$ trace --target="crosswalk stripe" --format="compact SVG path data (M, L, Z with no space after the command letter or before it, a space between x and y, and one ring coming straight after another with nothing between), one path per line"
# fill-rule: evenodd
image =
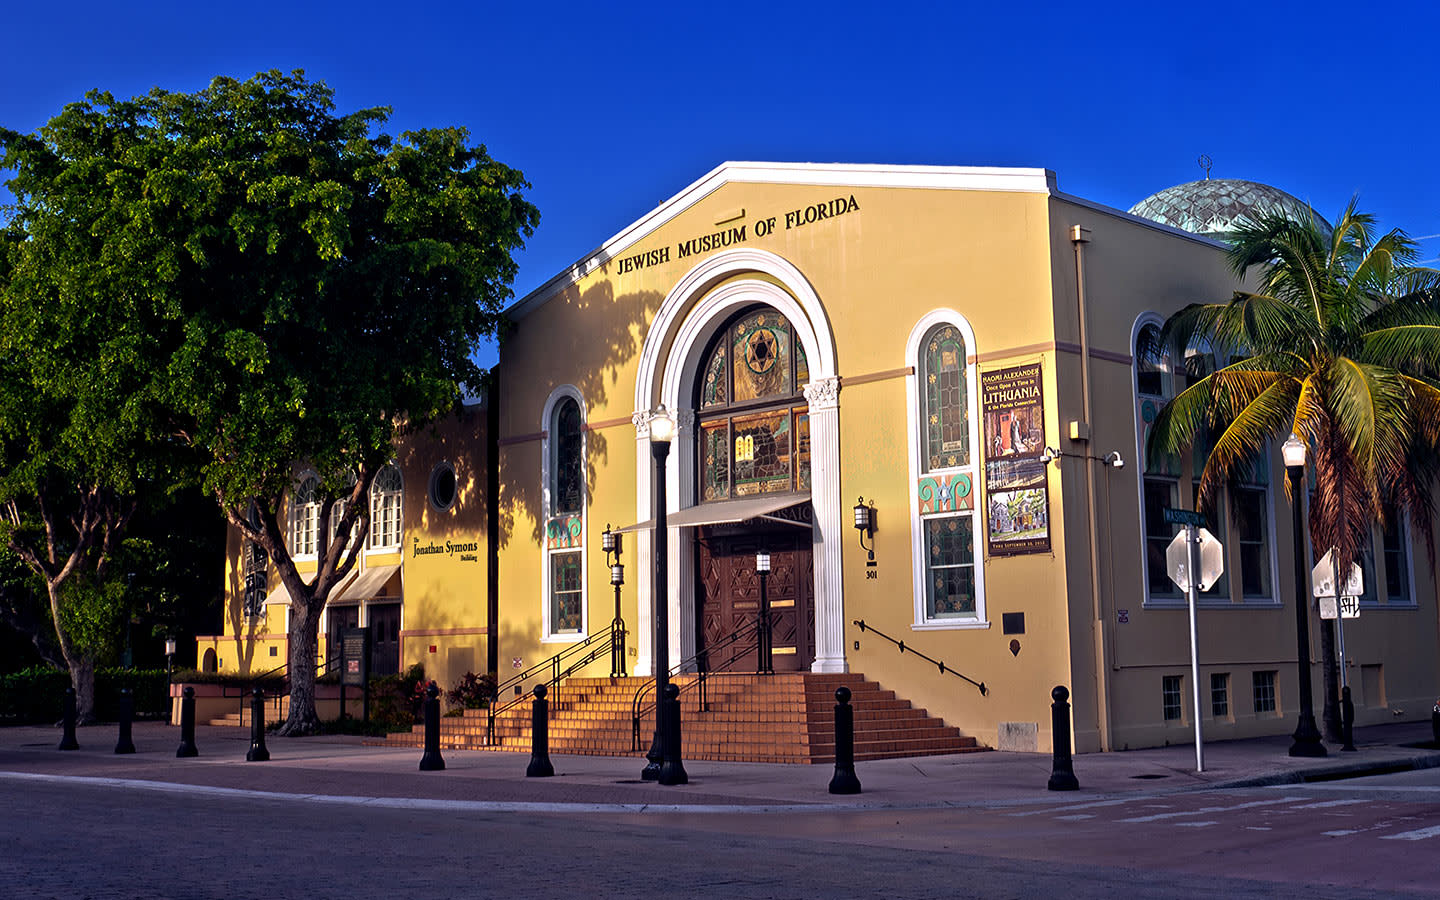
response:
M1301 797L1285 797L1274 800L1255 801L1229 806L1204 807L1191 810L1134 817L1118 820L1123 823L1136 824L1153 822L1176 818L1221 812L1227 812L1258 807L1292 803L1305 799Z
M1294 807L1295 810L1309 810L1336 807L1371 802L1365 799L1345 799L1341 800L1324 801L1305 804Z
M1411 841L1427 839L1433 837L1440 836L1440 825L1438 825L1411 831L1388 835L1381 836L1381 839L1390 840L1407 840Z

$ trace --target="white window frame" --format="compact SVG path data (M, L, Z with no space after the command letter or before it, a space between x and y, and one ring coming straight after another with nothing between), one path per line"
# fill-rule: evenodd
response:
M542 492L541 539L541 643L575 643L585 640L589 634L588 581L588 541L585 527L588 523L588 497L582 488L579 513L582 523L581 546L577 549L551 549L545 545L544 530L553 514L554 502L552 491L557 465L556 454L559 448L552 437L557 416L562 402L568 399L576 402L580 414L582 474L588 457L587 406L579 389L567 384L556 388L547 399L541 417ZM579 631L559 633L554 629L552 559L556 554L579 554L580 560L580 596L581 617Z
M1262 483L1246 481L1239 486L1263 492L1262 508L1266 516L1265 529L1270 592L1268 596L1245 598L1238 539L1228 539L1225 544L1226 594L1220 595L1213 591L1198 594L1198 605L1213 608L1277 608L1283 606L1279 596L1276 493L1274 489L1276 467L1275 454L1268 451L1262 454L1262 461L1268 468L1269 477ZM1147 479L1144 430L1141 426L1139 408L1140 400L1138 339L1146 327L1163 328L1164 318L1155 312L1145 312L1137 317L1132 327L1131 348L1132 409L1135 431L1138 534L1140 541L1142 607L1159 609L1186 608L1186 596L1178 591L1172 596L1157 596L1150 593L1150 580L1145 512L1145 483ZM1170 482L1176 491L1199 481L1199 472L1186 471L1194 468L1193 453L1190 459L1183 459L1179 476L1151 475L1152 480ZM1176 371L1167 354L1159 362L1162 379L1162 398L1166 403L1177 394ZM1228 537L1235 531L1234 523L1230 521L1232 498L1226 490L1220 500L1217 511ZM1217 368L1229 362L1216 359Z
M320 481L318 474L312 470L306 470L299 475L291 494L287 527L287 537L294 560L313 560L318 559L320 502L315 499L315 491L319 489ZM310 500L302 504L298 499L302 489L312 478L315 482L315 487L312 491ZM300 532L302 519L309 534L309 550L302 549Z
M912 565L913 619L911 629L915 631L986 629L990 627L986 605L983 519L984 499L981 493L980 430L978 372L974 331L965 317L953 309L939 308L929 312L916 323L907 339L905 359L910 370L906 378L907 416L909 436L909 479L906 489L912 535ZM970 477L973 502L970 511L921 515L916 491L919 479L928 473L925 467L924 424L921 419L920 402L923 391L919 381L923 367L922 351L925 339L932 329L944 325L956 326L966 343L965 365L970 447L969 465L937 470L937 474L965 474ZM955 618L928 618L927 611L929 568L925 545L925 521L931 518L969 517L971 522L975 595L975 615Z
M404 472L394 460L380 469L372 483L369 494L371 520L367 543L367 552L382 553L393 553L400 549L403 543L404 525ZM395 490L382 492L378 491L380 477L392 467L399 477L399 487ZM388 536L380 531L387 521L382 515L386 503L393 508L393 541L383 540Z

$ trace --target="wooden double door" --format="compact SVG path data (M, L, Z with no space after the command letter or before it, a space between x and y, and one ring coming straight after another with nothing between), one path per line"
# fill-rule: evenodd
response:
M720 647L722 639L744 625L756 621L760 613L761 585L756 569L756 553L763 548L769 552L772 566L765 585L771 612L773 643L773 667L776 672L807 671L814 659L815 613L813 599L814 574L811 530L782 525L776 530L741 530L736 526L709 526L701 528L697 542L698 559L697 650L706 651L701 658L703 667L719 671L733 651ZM756 672L758 661L753 646L724 670L734 672Z

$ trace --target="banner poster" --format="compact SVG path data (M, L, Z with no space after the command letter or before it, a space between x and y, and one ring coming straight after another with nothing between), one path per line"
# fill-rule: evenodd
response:
M1049 552L1051 547L1048 523L1048 498L1046 464L1041 460L1044 450L1044 412L1041 363L1035 363L981 374L981 381L985 444L985 471L987 492L988 554L998 556Z

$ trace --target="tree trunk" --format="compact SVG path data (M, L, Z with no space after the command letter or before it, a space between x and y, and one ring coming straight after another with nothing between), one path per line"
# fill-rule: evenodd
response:
M1326 740L1335 743L1343 742L1339 702L1338 670L1336 662L1336 639L1335 620L1321 619L1322 688L1324 693L1323 704L1323 731Z
M89 725L96 723L95 706L95 668L93 658L86 654L80 654L67 661L73 687L76 692L77 724Z
M46 577L47 589L57 642L71 677L72 685L76 691L77 711L77 722L81 724L93 724L95 720L95 695L94 658L90 652L80 649L65 630L62 619L60 594L61 584L59 580Z
M315 685L316 673L315 659L318 647L318 624L323 603L312 605L311 600L292 594L292 602L288 649L289 707L286 721L277 733L283 736L301 736L315 734L319 729L320 721L317 714Z

